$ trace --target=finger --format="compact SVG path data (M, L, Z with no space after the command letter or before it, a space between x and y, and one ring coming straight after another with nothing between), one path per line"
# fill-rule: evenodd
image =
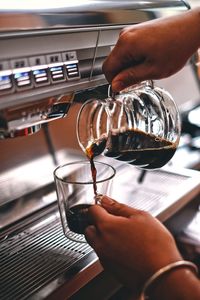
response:
M114 77L123 70L131 66L137 65L142 63L144 62L146 57L145 53L142 52L139 46L137 46L137 35L133 34L134 33L127 31L129 30L123 30L125 31L121 33L119 38L115 46L112 50L108 57L105 60L102 67L104 73L107 80L111 83Z
M106 196L103 196L101 200L101 203L102 207L106 209L109 213L114 215L117 216L130 217L133 215L134 215L139 212L139 210L132 208L124 204L118 202Z
M88 215L90 224L95 225L98 229L98 224L102 224L102 222L109 221L111 216L104 208L99 205L92 205L88 210Z
M97 243L98 238L98 234L96 229L94 225L91 225L86 228L84 233L85 235L86 240L91 246L92 247L94 248Z
M106 59L103 64L102 69L105 76L109 83L111 83L114 77L124 69L128 68L131 65L136 65L144 60L142 56L135 53L135 49L132 49L131 53L131 57L125 54L130 50L128 48L126 51L125 46L127 44L122 44L121 38L115 46L110 54Z
M154 75L152 67L147 63L144 63L140 64L133 66L122 71L116 76L114 78L112 81L112 90L116 92L118 92L130 86L143 81L145 80L156 79L152 77Z

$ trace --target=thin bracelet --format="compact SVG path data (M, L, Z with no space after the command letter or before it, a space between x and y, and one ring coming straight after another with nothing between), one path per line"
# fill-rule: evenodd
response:
M156 272L148 279L144 285L142 292L142 297L143 295L144 299L149 299L148 294L147 296L147 291L154 282L160 277L164 274L167 273L172 270L177 268L184 267L190 268L196 276L198 274L198 270L197 266L193 263L189 261L182 260L166 265L168 266L163 267Z

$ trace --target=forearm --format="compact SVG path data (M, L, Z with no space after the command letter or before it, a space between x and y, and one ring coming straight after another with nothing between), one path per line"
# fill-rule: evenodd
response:
M200 46L200 7L174 16L160 18L127 27L123 30L116 45L106 60L103 65L103 70L108 81L108 82L112 82L112 87L114 91L119 91L129 86L145 80L153 79L154 80L168 77L179 71L193 54L197 51Z
M186 36L183 35L183 37L188 45L188 46L193 45L194 47L193 51L196 51L199 46L200 48L200 7L188 11L185 15L185 18L182 19L183 21L182 27L184 31L182 32L186 34L188 35ZM182 29L180 27L180 33ZM177 22L177 26L179 25ZM181 14L180 17L181 19Z
M168 17L162 18L150 21L149 24L152 24L155 31L156 36L159 36L159 30L161 34L162 32L163 38L162 45L166 46L168 52L171 49L177 50L174 53L178 50L178 47L180 47L178 52L184 52L187 57L191 56L200 46L200 7L197 8L193 9L181 14L176 15L178 16Z
M149 291L149 299L152 300L161 300L159 299L166 300L199 300L200 298L200 282L196 275L190 270L186 268L180 268L178 269L170 271L172 272L167 273L156 282L154 284Z

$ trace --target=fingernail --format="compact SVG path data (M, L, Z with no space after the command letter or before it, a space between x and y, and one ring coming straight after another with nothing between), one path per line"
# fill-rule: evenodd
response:
M95 197L95 202L96 204L100 203L101 205L101 201L104 196L102 194L99 194L95 195L94 199Z
M101 200L101 203L103 207L104 205L107 206L105 205L110 206L112 205L116 202L114 200L106 196L103 196Z
M112 89L113 91L118 92L124 89L125 86L124 85L122 81L116 81L112 83Z

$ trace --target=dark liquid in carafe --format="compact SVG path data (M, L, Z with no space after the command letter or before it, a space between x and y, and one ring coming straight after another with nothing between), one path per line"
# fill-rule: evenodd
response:
M131 164L138 166L142 168L149 169L159 168L163 166L171 159L174 154L176 150L176 145L173 143L162 138L159 138L151 134L146 133L138 130L128 130L123 132L119 132L111 135L108 146L104 154L106 156L113 157L117 159L122 161L126 161Z
M80 204L72 207L68 210L66 214L67 218L68 226L70 230L76 233L83 234L86 228L89 224L88 217L88 208L91 206L87 204Z
M163 138L159 138L152 134L149 134L139 130L134 129L130 129L122 132L116 131L110 135L106 138L102 139L98 143L93 143L88 149L93 152L93 157L99 154L104 150L104 155L110 157L116 158L118 160L125 161L133 165L139 166L141 168L148 169L152 169L159 168L163 166L171 159L174 154L176 150L176 144L173 143Z

